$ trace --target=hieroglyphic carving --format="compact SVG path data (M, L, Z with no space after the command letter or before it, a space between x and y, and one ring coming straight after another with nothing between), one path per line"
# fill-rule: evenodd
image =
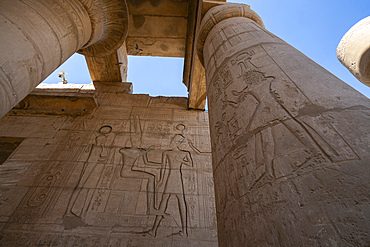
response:
M263 67L253 62L252 58L256 54L255 47L250 49L243 51L227 64L225 68L238 71L237 80L242 80L244 87L234 87L230 90L232 95L225 91L221 100L222 104L223 115L215 125L217 135L215 147L219 149L215 155L217 163L223 161L229 164L230 173L235 175L229 176L227 182L233 188L241 188L245 193L261 180L265 182L282 176L286 176L285 171L279 170L283 159L294 160L290 173L306 164L328 161L333 162L356 159L357 156L335 129L327 122L323 116L297 118L282 99L280 92L275 85L280 83L276 77L267 75L262 71ZM280 135L288 135L295 138L298 147L289 151L290 153L279 154L279 146L277 142ZM229 151L233 145L237 145L243 137L246 144L246 140L253 140L253 149L249 146L238 146L230 155ZM294 89L295 97L309 105L311 103L301 95L299 89ZM284 80L284 87L290 92L295 88L294 84ZM232 113L228 107L240 110L243 114L243 118ZM232 185L232 183L239 183L244 180L244 185ZM238 195L239 191L232 191L232 195ZM254 157L248 157L248 153L254 153ZM217 82L219 76L219 72L214 78ZM235 168L234 162L239 163ZM242 169L235 173L236 169ZM228 138L224 137L227 132Z
M229 69L228 71L228 66L225 66L225 68L220 75L221 79L223 83L223 89L225 89L233 82L233 78L231 73Z
M252 60L253 55L255 55L255 53L252 49L251 51L247 51L236 56L236 58L231 61L231 64L234 66L239 66L240 70L237 77L238 78L242 77L247 70L252 69L256 69L261 68L253 63Z
M100 127L100 128L94 139L94 143L85 150L88 152L88 157L82 168L78 182L74 190L67 209L66 215L72 214L84 220L86 216L87 210L90 205L94 193L94 189L86 189L89 188L96 188L100 177L96 175L104 171L104 165L107 164L109 159L112 159L112 148L110 147L113 142L115 133L112 133L112 127L108 125ZM92 207L94 207L98 200L94 201ZM103 166L99 165L102 164Z
M218 77L212 83L212 89L210 93L214 94L214 96L212 98L213 101L217 101L221 94L224 94L224 97L228 97L226 96L225 95L225 91L233 82L234 81L233 76L227 65L218 73Z
M101 119L88 115L66 126L62 133L66 133L52 157L53 161L46 162L28 192L10 220L11 224L17 224L17 232L21 232L21 227L25 224L30 226L36 234L43 231L42 224L48 223L57 233L64 229L65 233L81 237L92 229L100 233L108 231L116 235L130 236L135 239L149 239L155 235L157 241L169 241L171 236L195 238L198 230L207 236L207 242L215 236L214 196L209 194L213 185L210 181L212 172L210 160L208 129L207 122L202 123L187 121L176 123L165 120L155 120L151 117L144 119L134 113L124 120L110 120L105 117ZM1 234L12 232L9 224ZM158 141L149 147L148 140ZM62 245L64 240L60 240ZM201 171L202 175L197 174Z
M57 206L59 197L60 197L63 191L62 187L66 184L73 171L74 166L73 162L77 160L82 150L78 145L78 142L83 141L88 137L85 134L77 131L71 131L60 144L35 181L18 208L12 216L10 220L11 222L24 223L30 223L47 221L55 221L55 213L54 211Z
M199 154L201 153L193 144L190 139L184 136L186 129L185 124L179 124L175 126L175 130L179 132L172 137L169 150L163 150L162 153L161 163L153 162L148 159L148 154L154 151L151 147L147 149L142 148L140 141L128 147L119 149L122 156L123 164L121 172L121 177L128 178L148 179L146 190L147 206L147 215L156 215L152 227L146 231L135 233L142 234L147 234L155 236L162 221L169 214L167 213L170 197L176 198L180 221L181 230L174 232L170 235L188 236L188 210L189 210L185 196L184 183L182 173L182 165L193 167L193 160L190 152L182 149L183 144L187 141L190 148L195 152ZM143 134L141 124L139 119L135 122L134 135L140 139ZM190 187L186 190L191 193L195 193L195 181L190 175L188 183ZM195 202L193 197L192 206Z
M171 196L177 197L179 211L181 219L181 231L174 234L178 234L182 236L188 236L187 227L188 224L187 219L187 207L184 193L182 173L181 169L182 165L193 166L193 162L191 157L190 152L181 150L180 147L184 140L186 138L180 134L176 134L172 139L170 144L172 149L164 152L162 158L161 170L161 174L158 184L159 187L164 186L162 197L158 210L160 214L157 214L152 228L147 232L151 235L155 236L160 223L163 218L168 205L168 202ZM151 164L155 165L155 163L148 162L145 156L143 156L145 164Z
M366 228L366 210L352 199L360 195L349 192L348 188L366 193L367 188L361 175L367 163L367 153L363 153L367 129L365 119L355 122L356 127L352 128L353 121L348 121L348 116L363 115L362 110L368 111L368 103L343 83L309 59L250 20L253 14L245 10L246 6L229 4L215 7L208 11L202 22L198 39L198 55L203 58L207 77L207 91L209 97L210 119L213 152L217 152L221 145L215 135L225 132L229 138L224 154L213 154L216 195L217 201L219 241L222 246L297 245L330 245L330 243L362 245L367 241L362 238L367 235L357 231ZM218 85L220 80L219 71L223 70L227 65L236 79L224 92L220 93L218 101L213 86ZM246 35L242 43L226 49L228 42L231 46L238 36L247 29L241 26L236 35L228 32L235 23L241 23L257 29L254 33ZM347 110L358 104L367 106L358 111ZM252 51L256 54L251 58L246 53ZM308 236L316 236L319 240L314 240Z
M122 168L120 174L121 177L126 178L132 178L147 179L147 192L146 190L147 198L147 214L154 214L158 211L155 206L155 194L156 196L155 189L156 185L159 181L157 165L150 167L138 163L147 161L143 158L150 149L146 150L142 148L142 139L143 131L139 116L135 116L130 125L131 128L130 133L130 140L131 146L122 148L118 151L122 154Z

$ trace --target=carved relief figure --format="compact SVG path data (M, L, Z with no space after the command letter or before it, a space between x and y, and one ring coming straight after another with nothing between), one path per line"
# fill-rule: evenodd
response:
M88 152L88 156L87 160L84 164L82 169L78 183L73 193L68 206L66 214L67 216L72 214L79 217L83 220L87 212L88 207L94 192L94 188L96 188L99 180L99 176L104 169L104 165L109 162L109 160L113 158L113 154L111 144L113 143L115 134L112 131L112 127L107 125L103 125L99 130L95 137L94 142L85 152Z
M145 149L141 147L142 129L140 119L137 117L131 120L131 146L120 149L123 164L120 175L121 177L126 178L147 179L147 185L146 189L147 199L147 215L156 215L152 228L144 233L154 236L157 236L157 231L163 218L168 215L166 212L169 200L172 196L176 199L181 223L181 230L172 234L177 234L181 236L187 236L188 219L188 210L184 192L184 186L181 169L183 165L194 166L190 152L182 150L180 147L187 139L183 134L186 128L183 124L176 125L175 129L182 134L177 134L171 139L170 146L170 150L163 151L162 155L162 159L160 163L153 162L148 159L148 153L155 150L151 148ZM200 153L193 145L190 140L188 140L190 147ZM160 197L159 205L156 203ZM144 232L137 232L141 234Z
M252 60L252 56L256 54L255 53L252 49L252 51L248 51L240 54L236 57L236 59L231 61L231 64L234 66L239 66L240 69L238 75L237 79L238 78L242 77L244 75L245 71L247 71L250 69L254 69L261 68L253 63Z
M309 157L319 157L321 154L320 150L306 129L284 106L279 98L272 92L271 85L275 78L271 76L267 76L263 73L258 71L253 70L244 73L243 80L247 85L240 91L233 91L233 93L236 98L236 102L231 102L229 103L239 105L244 104L244 101L250 97L256 100L258 104L255 109L250 120L246 125L245 132L252 131L258 127L261 130L255 133L256 167L263 165L265 165L265 176L268 178L273 178L274 176L273 160L275 156L274 152L275 148L275 143L272 131L272 127L280 123L281 123L314 155Z
M217 162L219 162L224 155L225 152L227 152L228 148L229 141L228 128L227 124L221 121L216 123L216 141L217 145L215 145L216 149L214 153L213 154L216 158ZM224 113L222 117L224 120L226 117L226 113Z
M254 149L255 155L255 170L264 165L265 171L261 176L256 178L257 181L262 178L271 179L276 177L274 163L277 156L276 151L276 133L272 130L281 123L305 148L305 152L300 159L300 163L295 165L298 167L312 160L319 161L325 159L332 161L338 159L339 153L331 152L329 155L329 150L337 150L332 145L339 145L321 141L330 137L323 137L319 134L330 133L330 131L323 132L319 129L329 129L334 133L334 129L326 123L316 124L314 128L306 122L296 118L288 109L284 104L274 86L275 77L271 76L267 76L262 72L256 70L257 66L251 62L251 57L253 53L244 53L238 56L237 61L231 61L232 64L241 66L242 77L245 87L240 90L233 90L232 93L234 97L232 100L227 100L229 106L236 108L244 112L246 116L243 120L243 127L238 126L238 119L234 119L234 116L228 116L228 125L231 140L235 141L239 136L253 136L255 145ZM248 62L251 64L248 71L244 71L249 68L244 64ZM341 143L345 142L339 137L337 141Z
M130 146L122 148L118 151L122 154L122 168L120 174L121 178L126 178L147 179L147 215L157 214L157 210L155 206L155 187L159 180L159 176L158 172L159 168L158 163L153 166L143 166L143 161L142 157L151 149L146 150L141 148L143 131L139 116L137 115L130 119Z
M193 159L190 152L200 155L210 152L203 152L196 148L191 140L186 137L186 126L182 124L174 125L175 134L170 141L170 149L164 150L152 147L143 148L143 123L138 116L132 116L129 121L130 130L128 134L122 133L117 135L109 125L102 125L92 138L92 143L86 147L83 156L85 161L79 168L79 178L66 208L63 218L63 225L68 229L75 228L76 224L80 226L94 225L117 226L115 230L133 234L142 234L157 236L157 232L160 226L164 228L163 233L168 236L176 235L187 237L191 218L188 203L185 194L196 194L197 189L195 171L186 170L183 178L183 166L193 167ZM134 213L119 207L115 211L109 204L118 198L127 199L127 195L132 195L135 200L125 202L133 204L128 207L136 207L137 203L146 202L146 213ZM115 186L119 184L124 186L133 182L146 185L146 199L132 191L127 193L121 186L123 192L115 191ZM124 220L142 222L143 229L151 228L144 232L128 230ZM195 197L191 200L193 220L197 220L194 215L199 200ZM121 157L121 162L115 158ZM125 145L121 149L120 145ZM116 152L121 156L116 156Z
M165 214L168 204L168 202L171 196L176 197L178 204L179 211L181 219L181 231L174 233L183 236L187 236L187 207L185 198L183 180L181 167L185 165L192 167L193 163L192 158L190 152L186 151L180 150L180 145L184 142L185 138L182 134L176 134L172 139L170 144L171 146L171 150L163 152L162 161L160 173L160 180L158 184L159 187L164 186L164 189L158 211L160 212L156 216L152 229L147 232L151 235L156 236L158 228ZM146 155L143 155L144 162L148 165L158 165L148 161Z
M70 131L68 134L59 145L57 149L53 153L50 160L39 169L37 177L30 188L17 209L15 211L11 218L11 222L26 223L30 223L36 221L46 221L52 219L54 216L58 201L61 195L63 186L68 182L68 178L70 177L74 167L71 164L78 156L83 149L79 147L75 147L79 144L77 142L85 139L85 135L77 131Z

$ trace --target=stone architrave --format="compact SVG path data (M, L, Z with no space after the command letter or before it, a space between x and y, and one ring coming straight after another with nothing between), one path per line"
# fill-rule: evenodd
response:
M205 16L202 22L198 39L198 54L205 67L209 108L213 166L215 186L219 242L220 246L369 246L370 216L369 198L370 130L370 101L288 44L265 29L259 16L246 5L236 4L227 4L212 8Z
M73 54L77 51L87 56L106 56L120 48L125 40L128 28L128 17L126 1L116 0L57 0L53 1L41 0L36 1L30 0L17 0L11 1L1 0L0 5L0 45L0 117L4 116L8 111L25 97L44 79Z
M366 85L370 87L370 16L363 19L356 24L345 34L337 48L337 56L341 63L359 80Z

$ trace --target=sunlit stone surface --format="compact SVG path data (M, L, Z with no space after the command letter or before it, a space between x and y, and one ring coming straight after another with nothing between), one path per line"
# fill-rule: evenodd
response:
M368 194L369 189L370 101L289 45L263 28L261 19L246 5L228 4L211 9L203 19L198 44L199 54L205 65L210 123L219 241L220 246L365 246L369 244L368 234L370 226L368 222L370 211Z

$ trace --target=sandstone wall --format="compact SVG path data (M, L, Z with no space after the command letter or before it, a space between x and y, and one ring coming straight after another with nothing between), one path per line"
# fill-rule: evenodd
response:
M0 136L24 138L20 145L0 167L0 246L217 246L215 209L208 123L208 116L206 112L186 110L186 98L170 98L128 94L131 85L96 84L97 91L69 90L39 90L28 97L10 113L0 120ZM50 99L58 94L55 105L51 105ZM95 102L97 106L93 108L91 102ZM48 104L39 103L46 99Z

